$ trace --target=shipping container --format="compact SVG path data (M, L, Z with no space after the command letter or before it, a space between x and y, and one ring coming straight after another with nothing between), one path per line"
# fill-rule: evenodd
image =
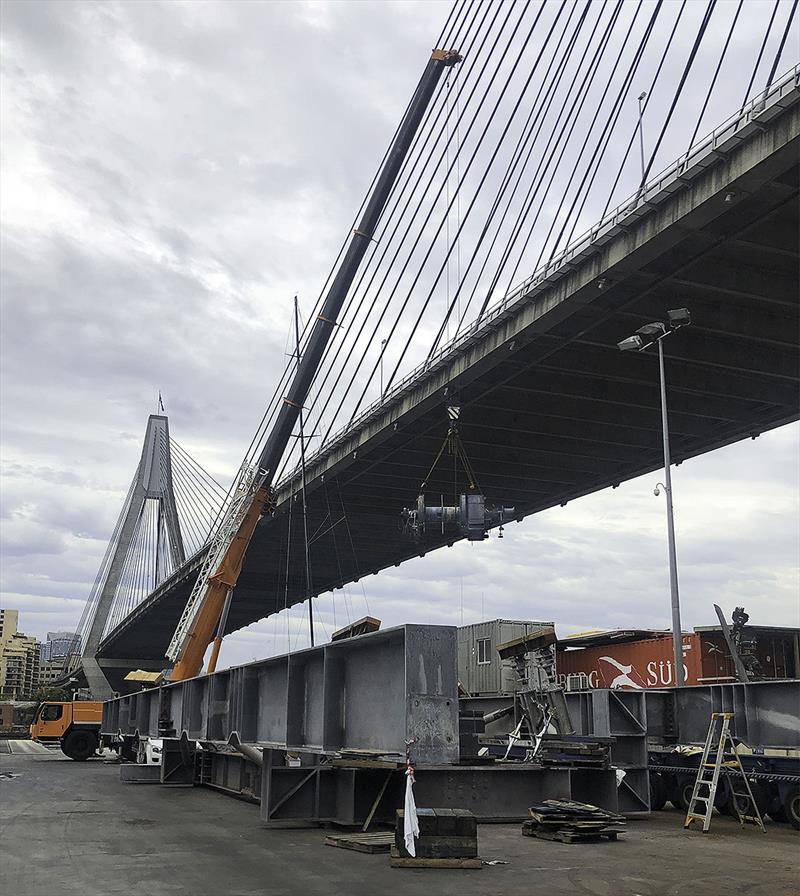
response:
M559 682L570 690L593 688L620 688L637 689L675 686L672 635L668 632L641 633L618 631L564 639L558 643L557 668ZM682 636L685 683L689 685L722 683L736 681L734 664L720 627L704 627ZM759 665L759 677L769 679L795 678L798 668L798 630L774 627L748 627L748 633L755 638Z
M461 627L458 631L458 660L459 682L470 696L489 695L500 693L510 693L517 689L516 675L510 662L501 660L497 652L497 646L522 636L542 626L552 626L551 622L542 622L499 619Z

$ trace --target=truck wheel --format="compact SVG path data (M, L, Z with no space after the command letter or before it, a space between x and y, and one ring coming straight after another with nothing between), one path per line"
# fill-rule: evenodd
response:
M63 741L61 747L63 752L70 758L77 761L84 761L94 754L98 745L96 734L92 731L72 730Z
M740 815L753 815L750 799L746 796L735 796L731 792L727 806L728 805L729 814L736 818ZM759 813L763 819L768 801L768 796L764 786L754 781L750 785L755 803ZM736 786L743 786L740 782Z
M687 812L694 788L695 779L684 775L679 775L675 783L674 789L670 800L675 807L683 812Z
M784 811L789 822L795 829L800 830L800 787L795 787L789 790L784 802Z

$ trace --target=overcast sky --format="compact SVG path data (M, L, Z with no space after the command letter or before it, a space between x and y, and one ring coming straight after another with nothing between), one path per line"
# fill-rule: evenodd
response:
M3 2L2 11L2 406L2 606L20 609L22 630L35 635L76 626L140 453L144 428L161 390L174 437L210 472L227 483L240 461L282 367L293 293L313 301L448 13L447 3L202 3ZM653 496L656 474L508 526L505 537L428 555L315 602L321 624L330 628L369 612L390 624L405 622L465 623L495 617L554 620L562 633L618 626L668 627L670 617L663 500ZM747 606L754 623L800 625L799 427L795 425L682 464L673 474L684 627L715 622L712 604ZM288 619L265 620L228 639L222 661L246 661L286 649L306 642L300 607ZM748 0L748 13L758 18L771 3Z

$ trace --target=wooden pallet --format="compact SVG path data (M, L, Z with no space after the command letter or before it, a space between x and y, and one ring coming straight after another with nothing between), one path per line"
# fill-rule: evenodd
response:
M341 834L327 834L325 838L325 845L347 849L369 854L388 853L394 841L394 832L378 832L368 833L354 832Z
M567 843L586 842L598 842L603 839L616 840L618 835L625 832L625 828L620 825L614 826L606 824L600 825L570 825L566 827L551 824L543 825L532 820L522 823L522 835L553 841L558 841Z
M613 840L617 840L618 835L622 831L599 831L590 833L586 832L563 830L549 830L537 829L531 832L522 831L528 836L532 836L541 839L552 841L557 841L570 844L575 843L598 842L604 839Z
M462 858L412 858L401 857L396 848L392 847L390 854L390 866L394 868L425 868L448 869L479 870L482 866L480 857Z

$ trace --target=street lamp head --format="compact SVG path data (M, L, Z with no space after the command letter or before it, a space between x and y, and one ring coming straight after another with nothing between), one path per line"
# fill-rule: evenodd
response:
M648 339L653 339L662 336L666 331L665 325L659 322L651 322L641 327L636 331L639 335Z
M641 102L647 97L647 93L648 92L644 91L638 96L638 101Z
M684 308L667 310L668 321L671 328L674 329L691 324L691 315L688 309Z
M644 344L640 335L634 335L616 343L620 351L637 351L641 349Z

